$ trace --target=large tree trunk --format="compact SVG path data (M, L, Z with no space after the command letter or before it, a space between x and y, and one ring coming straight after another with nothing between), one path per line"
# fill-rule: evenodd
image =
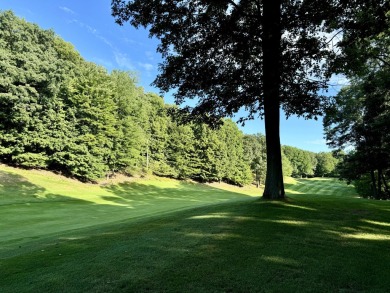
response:
M281 14L281 0L274 0L270 1L263 1L263 38L262 42L263 50L263 79L264 101L265 130L266 136L267 158L267 171L263 198L268 199L281 199L285 196L282 169L282 164L280 138L279 134L280 130L280 84L281 80L280 76L281 70L281 28L280 24Z

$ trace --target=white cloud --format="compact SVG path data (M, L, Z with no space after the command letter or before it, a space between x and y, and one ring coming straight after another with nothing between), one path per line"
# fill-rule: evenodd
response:
M112 49L116 49L115 48L111 42L100 34L98 30L76 19L74 19L70 21L72 22L70 23L75 23L81 27L85 29L90 33L107 45Z
M67 13L74 15L76 14L74 11L69 8L64 6L60 6L59 9L60 9Z
M125 43L132 45L144 46L145 45L141 42L136 41L132 39L130 39L126 37L122 38L122 41Z
M115 67L113 63L114 63L122 69L127 70L135 71L136 67L132 60L126 53L122 53L117 47L102 35L101 35L99 31L93 27L77 19L73 19L69 22L76 24L87 31L106 45L111 48L113 56L114 56L115 62L110 62L110 61L97 58L93 58L95 62L104 66L107 68L111 68ZM137 62L136 65L144 70L149 77L152 71L156 68L154 65L149 63ZM150 61L152 61L154 57L152 51L146 51L145 54ZM142 45L144 44L125 38L125 42L137 45ZM66 7L60 8L64 10Z
M339 74L332 76L328 83L328 88L330 96L331 95L336 95L342 88L347 86L350 85L350 81L346 76Z
M126 54L116 51L113 52L115 59L116 63L122 68L129 70L134 70L135 68L131 60Z
M145 70L149 72L153 70L154 68L154 66L153 65L148 63L144 63L138 62L138 65L144 69Z
M341 74L336 74L338 75L333 75L330 80L330 82L329 82L331 86L339 86L341 87L346 86L350 84L350 80L345 76Z

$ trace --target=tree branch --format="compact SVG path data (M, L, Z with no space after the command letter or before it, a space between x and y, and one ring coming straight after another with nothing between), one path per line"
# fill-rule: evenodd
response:
M335 33L329 41L325 43L325 46L329 45L334 39L334 38L345 30L341 29L339 31Z
M384 65L388 66L389 68L390 66L390 62L387 61L380 56L376 56L378 57L374 57L385 64Z

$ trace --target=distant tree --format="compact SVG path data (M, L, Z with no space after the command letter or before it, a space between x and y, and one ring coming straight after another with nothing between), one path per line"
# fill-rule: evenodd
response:
M326 83L330 76L327 65L331 62L323 62L334 57L325 32L337 29L335 16L342 13L350 5L345 1L234 1L230 0L218 1L213 0L197 1L134 1L112 0L112 13L119 25L129 20L134 27L147 27L151 35L161 40L157 50L164 56L160 74L153 83L166 93L172 89L177 89L175 96L177 103L181 103L187 98L198 98L198 104L193 108L186 107L193 115L202 115L209 121L233 114L244 106L249 113L249 119L259 114L264 116L265 120L267 152L267 173L264 194L264 198L284 198L281 149L279 135L279 109L281 105L287 115L296 114L311 118L321 114L322 98L319 91L327 87ZM241 122L247 118L242 116Z
M266 149L265 136L261 134L257 134L253 135L244 135L244 151L245 159L251 167L252 172L254 175L254 180L258 187L265 182L266 168Z
M196 167L198 162L195 151L195 139L193 131L191 125L181 125L177 123L173 122L169 124L168 132L169 136L167 151L167 157L168 165L172 168L171 172L173 177L180 179L186 179L195 177L197 173Z
M85 62L79 70L80 74L72 80L69 86L69 99L74 109L74 114L76 121L75 125L77 134L75 141L76 145L85 145L84 154L88 159L84 161L88 166L88 173L84 174L85 170L83 166L76 175L76 169L73 169L74 175L91 179L97 179L102 175L115 168L115 162L112 151L114 147L114 141L119 137L116 113L117 107L114 100L113 85L112 80L108 74L103 68L91 63ZM81 153L77 154L81 157Z
M146 172L150 172L162 176L166 175L170 176L172 172L168 164L166 151L167 149L169 136L168 134L168 130L170 119L167 114L167 109L163 99L158 95L151 93L142 94L142 107L145 108L146 119L144 128L146 132L146 143L144 151L144 168Z
M282 157L283 175L286 177L288 177L292 175L294 170L292 165L290 161L284 153L283 151L282 153Z
M221 143L222 147L226 152L224 156L225 165L223 169L223 177L225 181L239 185L243 185L247 184L251 182L251 173L250 168L246 162L244 158L244 136L235 123L230 119L225 119L221 128L217 131L217 135ZM215 152L219 152L218 148Z
M316 155L317 161L317 165L315 171L315 175L321 177L327 176L332 174L334 171L336 167L338 160L334 158L331 152L321 152L317 154Z
M283 152L286 157L289 161L292 167L292 171L291 175L294 177L302 177L313 176L317 164L317 160L314 153L289 146L283 146Z
M197 159L196 164L196 173L195 177L202 182L209 182L215 179L216 172L214 164L216 161L216 156L218 152L223 151L217 149L218 146L216 133L209 128L206 124L202 123L194 123L192 126L195 140L194 143L195 154ZM225 174L224 170L220 170ZM225 175L220 174L221 177Z

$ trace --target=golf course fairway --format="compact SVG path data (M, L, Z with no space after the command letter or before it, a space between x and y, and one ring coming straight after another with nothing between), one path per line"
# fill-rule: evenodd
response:
M283 201L265 201L260 199L261 189L232 187L224 184L202 184L157 178L98 184L87 184L43 171L18 169L0 165L0 292L390 292L390 202L363 199L358 197L353 187L335 179L320 178L306 179L286 178L287 199Z

